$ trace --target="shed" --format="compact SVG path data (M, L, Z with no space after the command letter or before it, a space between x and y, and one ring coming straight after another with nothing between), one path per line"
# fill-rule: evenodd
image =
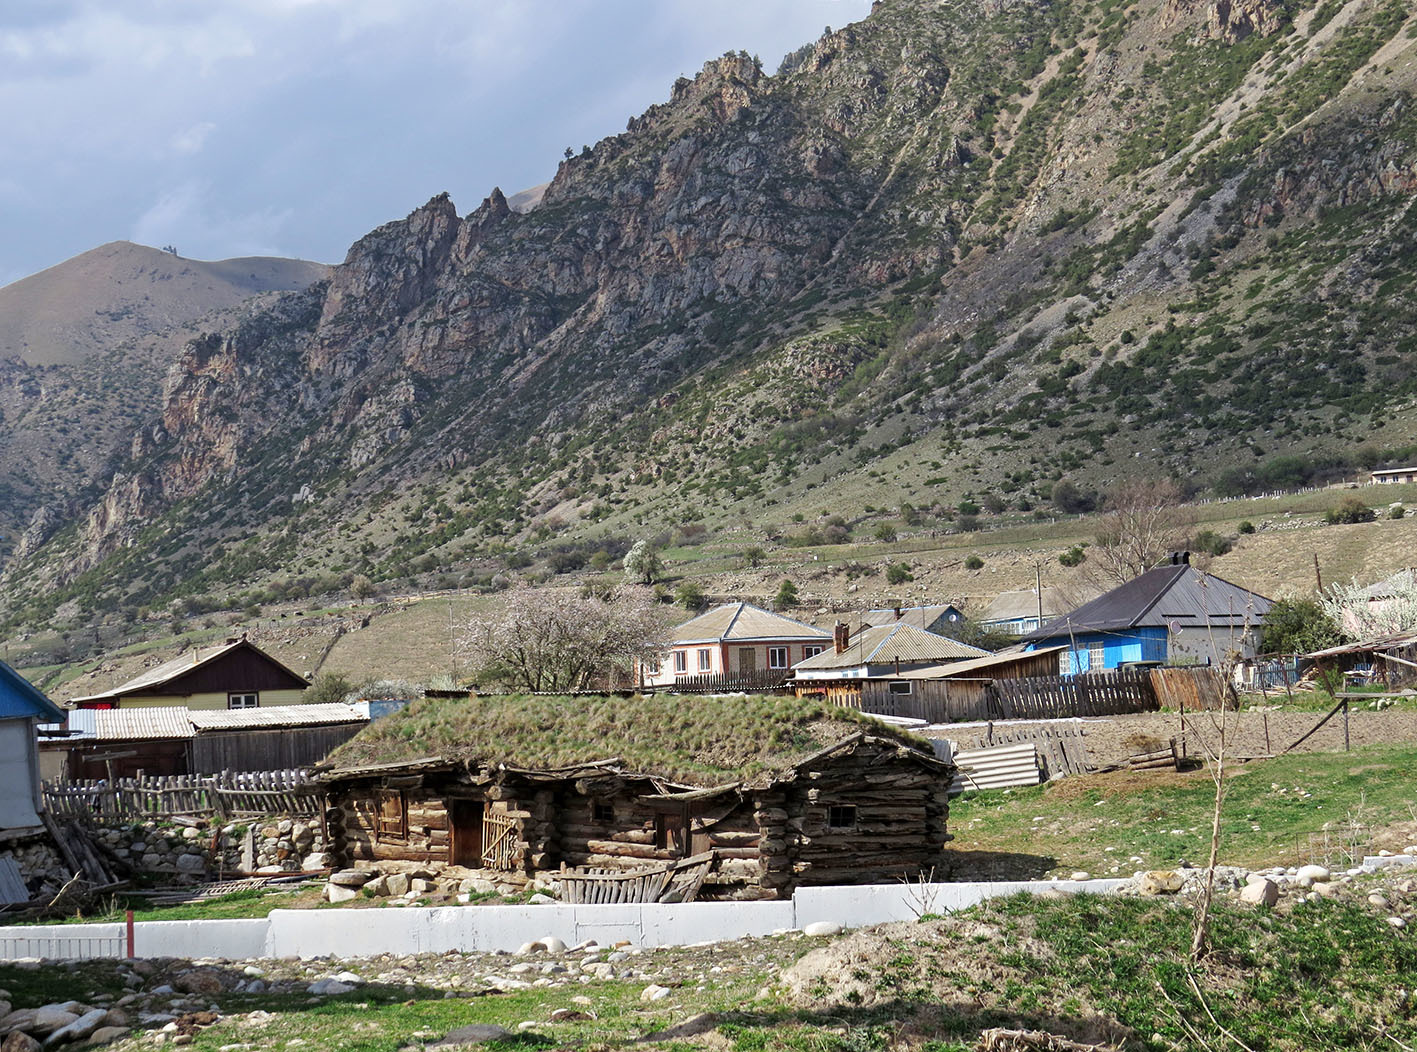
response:
M241 709L298 704L308 684L304 678L246 639L232 639L219 646L195 649L108 690L73 699L75 706L87 709L104 709L182 706L191 709Z
M943 636L966 619L959 606L946 603L911 607L901 606L869 610L859 617L863 626L880 627L902 623Z
M312 766L352 737L370 721L368 715L351 705L337 703L234 710L191 710L181 707L151 707L70 711L66 728L52 728L42 747L46 776L73 779L127 777L143 772L148 775L210 774L228 770L237 772L291 769Z
M0 660L0 837L39 831L42 827L43 802L36 739L37 726L63 717L63 711L8 664Z
M702 857L712 866L703 889L704 897L759 898L785 895L800 884L877 882L916 875L941 862L953 765L936 757L929 743L856 713L789 698L720 697L687 704L682 698L565 698L540 696L425 700L378 722L333 754L319 777L327 787L329 842L342 865L374 860L403 860L484 868L527 877L583 866L622 871Z

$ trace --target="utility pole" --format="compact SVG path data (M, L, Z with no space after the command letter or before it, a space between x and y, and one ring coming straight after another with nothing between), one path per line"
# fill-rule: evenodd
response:
M1321 595L1323 589L1323 585L1318 556L1316 550L1313 554L1313 560L1316 579L1317 591Z
M1036 592L1037 604L1038 627L1041 628L1043 623L1043 606L1041 582L1041 561L1035 561Z

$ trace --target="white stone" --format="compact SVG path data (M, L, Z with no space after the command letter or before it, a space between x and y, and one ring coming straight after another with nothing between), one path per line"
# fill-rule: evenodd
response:
M554 904L557 900L545 894L539 893L531 896L527 901L531 904Z
M1388 908L1389 900L1382 894L1375 892L1368 896L1367 902L1372 905L1380 909Z
M1069 880L1074 881L1086 881L1091 879L1091 874L1086 871L1075 871L1070 874Z
M334 884L327 884L324 893L326 900L332 903L340 903L352 900L359 895L358 889L350 888Z
M335 979L339 982L353 986L363 985L364 981L360 976L355 973L348 971L341 971L335 975Z
M1406 927L1406 922L1404 918L1399 916L1391 916L1387 918L1387 923L1393 927L1399 929Z
M1275 882L1264 877L1253 880L1242 889L1239 896L1242 902L1273 907L1277 902L1279 897L1279 887Z
M356 987L332 978L326 978L309 985L307 992L313 995L337 995L352 992Z
M1326 867L1315 864L1310 864L1299 868L1294 875L1297 883L1304 887L1310 887L1316 883L1328 881L1331 875L1330 870Z
M201 836L201 832L197 829L189 827L183 830L182 835L183 839L188 840L193 840L197 839Z
M304 857L301 863L301 867L303 871L312 871L330 868L330 863L328 854L324 852L312 852Z
M667 998L672 992L670 988L665 987L655 984L651 984L642 991L639 999L643 1002L654 1002Z
M1410 845L1405 847L1403 853L1412 856L1417 856L1417 845Z
M557 937L553 936L544 936L539 941L548 953L561 953L565 951L567 947L564 941Z
M805 935L813 937L821 937L837 935L843 933L844 927L841 923L832 921L818 921L806 925L803 930Z
M517 950L517 954L522 955L527 955L545 952L546 948L545 944L539 941L533 941L522 944Z
M47 1034L67 1026L79 1019L79 1015L61 1005L47 1005L39 1008L35 1014L34 1020L29 1029L36 1033Z

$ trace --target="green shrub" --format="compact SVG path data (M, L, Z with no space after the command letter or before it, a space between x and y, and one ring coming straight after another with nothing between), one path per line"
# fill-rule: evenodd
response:
M788 579L784 578L773 600L774 609L780 611L796 606L799 600L796 586Z
M1307 653L1335 645L1342 639L1338 628L1316 600L1285 598L1275 602L1262 620L1261 651L1265 653L1282 654Z
M1244 535L1255 534L1256 528L1251 521L1245 520L1240 523L1238 527L1239 534Z
M1350 524L1374 521L1376 514L1360 497L1355 495L1344 496L1334 507L1329 509L1325 515L1325 521L1329 524Z
M1388 517L1389 519L1396 520L1404 518L1405 514L1405 508L1401 505L1395 505L1389 509Z
M887 524L882 524L875 530L874 535L877 540L887 543L891 543L897 541L897 532L894 526Z
M902 562L890 565L887 570L886 574L887 582L892 585L898 585L915 580L910 571L908 564Z
M1232 540L1212 530L1203 530L1192 538L1190 545L1191 550L1213 556L1220 556L1229 552L1232 547Z
M699 612L707 606L707 599L701 587L693 582L684 582L677 589L675 595L675 601L690 611Z
M964 560L964 567L968 570L978 570L984 567L984 561L978 555L971 555Z
M1065 552L1059 555L1059 560L1060 564L1066 567L1076 567L1082 564L1086 559L1086 554L1082 546L1074 546Z

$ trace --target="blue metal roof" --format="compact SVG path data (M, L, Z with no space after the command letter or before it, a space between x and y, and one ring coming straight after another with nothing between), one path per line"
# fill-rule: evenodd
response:
M47 722L63 722L65 715L63 711L4 661L0 661L0 719L21 718L37 718Z

